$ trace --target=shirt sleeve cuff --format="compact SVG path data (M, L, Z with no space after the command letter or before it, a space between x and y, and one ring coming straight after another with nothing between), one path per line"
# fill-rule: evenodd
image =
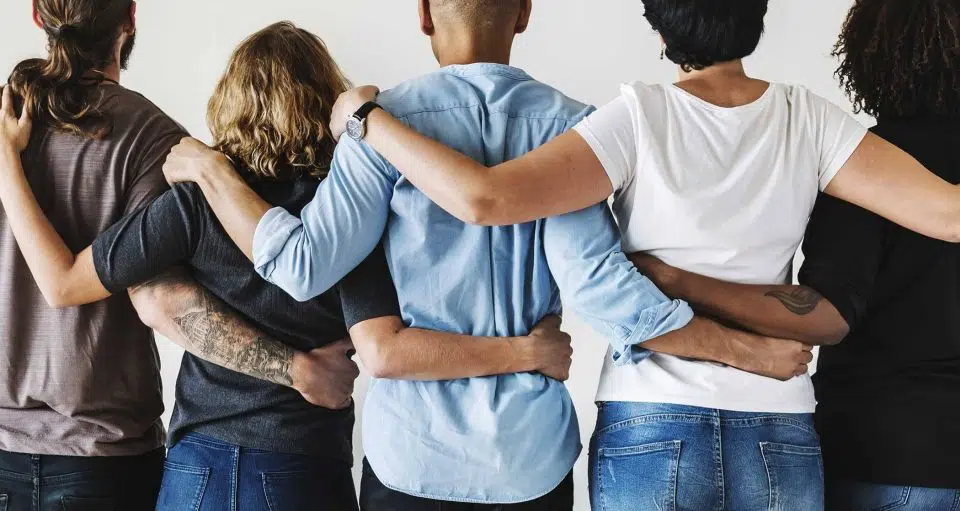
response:
M833 179L846 164L863 141L869 130L858 122L856 124L860 130L856 135L850 137L847 143L838 151L836 155L826 168L820 178L819 188L821 192L825 190Z
M686 326L693 320L694 313L691 307L685 302L681 300L674 300L656 307L648 309L643 312L637 325L631 334L626 337L623 341L622 349L615 351L613 356L615 365L624 365L635 364L649 357L651 352L641 346L643 342L662 336Z
M263 278L268 280L274 266L272 262L278 257L287 242L294 232L303 227L300 219L292 215L283 208L278 207L270 210L262 217L255 231L253 242L253 249L254 263L256 270Z
M583 139L591 149L598 159L603 167L606 174L611 183L613 190L620 190L623 186L623 181L622 176L615 175L614 170L618 168L613 160L604 149L602 144L598 138L590 127L590 117L587 117L573 128Z

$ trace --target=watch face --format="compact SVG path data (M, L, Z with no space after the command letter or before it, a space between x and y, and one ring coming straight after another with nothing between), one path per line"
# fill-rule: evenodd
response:
M365 134L365 129L364 123L355 117L352 117L348 119L346 126L348 136L349 136L355 140L362 140Z

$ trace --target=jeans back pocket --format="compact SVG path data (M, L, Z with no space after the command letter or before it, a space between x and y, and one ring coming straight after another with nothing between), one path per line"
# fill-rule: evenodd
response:
M156 511L199 511L210 474L210 468L194 467L166 461L164 465L164 473Z
M677 480L681 448L681 441L674 440L634 446L609 448L599 447L591 470L592 478L591 501L593 508L601 511L630 510L642 511L646 510L673 511L676 507Z
M769 481L769 511L822 511L824 507L824 486L821 447L801 446L767 442L760 442L760 448Z

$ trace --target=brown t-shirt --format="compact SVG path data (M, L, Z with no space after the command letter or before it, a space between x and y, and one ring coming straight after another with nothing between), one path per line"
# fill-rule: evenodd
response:
M141 454L162 446L163 428L160 418L163 411L159 358L151 331L141 323L125 292L98 303L59 310L47 306L18 248L4 212L0 210L0 449L13 452L83 456L116 456ZM69 247L77 253L92 243L96 236L122 217L142 207L167 190L161 168L168 152L185 134L182 128L141 95L112 84L91 90L92 94L104 93L103 111L112 122L112 131L100 141L36 126L28 150L23 154L24 170L41 206Z

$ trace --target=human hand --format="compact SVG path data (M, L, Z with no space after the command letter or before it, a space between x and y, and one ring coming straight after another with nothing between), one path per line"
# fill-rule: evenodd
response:
M194 138L185 137L169 153L163 167L163 171L166 179L170 185L181 182L193 182L202 183L203 178L213 172L235 172L232 163L225 155Z
M741 362L735 365L741 370L784 381L808 373L808 365L813 361L812 346L795 341L750 335L741 339L743 352L736 358Z
M24 107L19 117L15 114L13 93L10 86L4 86L2 94L2 104L0 104L0 145L8 154L19 156L26 148L29 142L32 128L32 122L28 110Z
M535 326L526 338L532 359L536 365L536 371L550 378L560 381L568 381L571 366L573 349L571 344L572 340L568 334L560 330L561 318L557 316L548 316Z
M330 128L335 140L339 141L341 137L346 131L347 121L351 117L366 103L375 100L380 91L376 86L361 86L345 92L340 95L332 110L330 124Z
M305 353L299 352L295 355L291 370L293 382L292 386L311 404L325 408L336 410L347 408L351 404L355 381L359 375L359 368L351 358L355 352L352 342L347 338L327 346Z

